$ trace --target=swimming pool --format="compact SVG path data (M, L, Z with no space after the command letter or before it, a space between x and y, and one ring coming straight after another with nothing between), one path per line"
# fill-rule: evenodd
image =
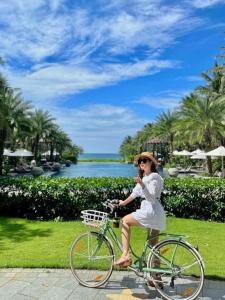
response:
M105 163L97 162L78 162L77 164L73 164L69 167L65 167L60 170L59 172L51 174L52 177L67 177L71 178L76 177L126 177L133 177L137 175L137 171L136 167L132 164L121 163L117 162L103 162Z

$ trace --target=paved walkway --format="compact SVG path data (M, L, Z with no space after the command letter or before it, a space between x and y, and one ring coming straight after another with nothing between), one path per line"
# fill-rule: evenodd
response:
M0 269L0 300L22 300L35 299L70 300L74 299L89 300L102 300L113 299L117 300L152 299L161 299L157 293L153 288L148 289L145 284L143 279L139 278L132 272L123 271L119 272L114 271L108 284L104 287L96 289L92 289L83 287L78 284L72 275L70 270L58 269ZM225 300L225 281L216 281L206 280L204 288L201 297L198 299L205 300Z

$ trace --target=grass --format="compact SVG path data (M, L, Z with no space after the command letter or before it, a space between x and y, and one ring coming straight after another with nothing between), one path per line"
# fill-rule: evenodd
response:
M24 219L6 218L0 218L0 267L42 267L65 268L69 268L69 251L74 238L79 234L88 231L86 227L78 221L70 222L51 222L29 221ZM198 245L200 252L204 259L206 268L206 276L209 278L225 279L225 223L208 222L186 219L173 218L169 217L167 221L167 233L185 234L189 236L188 241L195 246ZM140 254L146 237L146 230L139 228L132 228L132 244L137 253ZM120 228L115 230L120 236Z

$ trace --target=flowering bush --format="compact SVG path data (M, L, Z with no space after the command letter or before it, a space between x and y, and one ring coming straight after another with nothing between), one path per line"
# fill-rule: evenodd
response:
M67 220L79 218L81 209L95 209L104 210L102 203L108 199L125 199L131 192L134 185L133 178L112 178L108 177L94 178L50 178L41 177L33 179L34 178L0 178L0 215L24 217L34 219L48 220L51 219L62 219ZM225 180L213 178L206 179L186 178L167 178L165 181L165 188L162 194L162 203L168 214L174 215L180 217L192 218L210 220L225 221ZM134 210L140 205L140 201L136 201L121 210L121 214L126 214Z
M62 178L56 179L40 177L35 179L31 178L12 178L0 179L0 215L19 216L35 219L45 219L45 220L58 218L66 220L78 218L80 215L80 211L84 209L104 209L102 203L108 199L125 199L132 190L134 183L132 178L75 178L71 179L67 178ZM132 207L128 207L125 212L135 209L138 203L134 203Z
M221 221L225 221L225 180L220 178L191 178L188 177L184 178L166 178L165 188L162 195L162 203L168 214L171 214L180 217L199 219Z

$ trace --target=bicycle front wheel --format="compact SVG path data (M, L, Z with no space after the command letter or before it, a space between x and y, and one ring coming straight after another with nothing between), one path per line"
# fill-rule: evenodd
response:
M155 287L164 299L171 300L179 299L192 300L196 299L200 293L202 289L204 281L204 271L202 259L195 248L185 242L177 240L166 240L157 245L153 253L150 254L147 267L156 269L151 274L151 278L155 286Z
M87 232L87 233L80 235L74 242L71 248L70 255L70 266L73 274L80 284L87 287L98 287L104 284L108 280L111 275L113 270L114 254L113 248L107 238L103 235L97 232Z

